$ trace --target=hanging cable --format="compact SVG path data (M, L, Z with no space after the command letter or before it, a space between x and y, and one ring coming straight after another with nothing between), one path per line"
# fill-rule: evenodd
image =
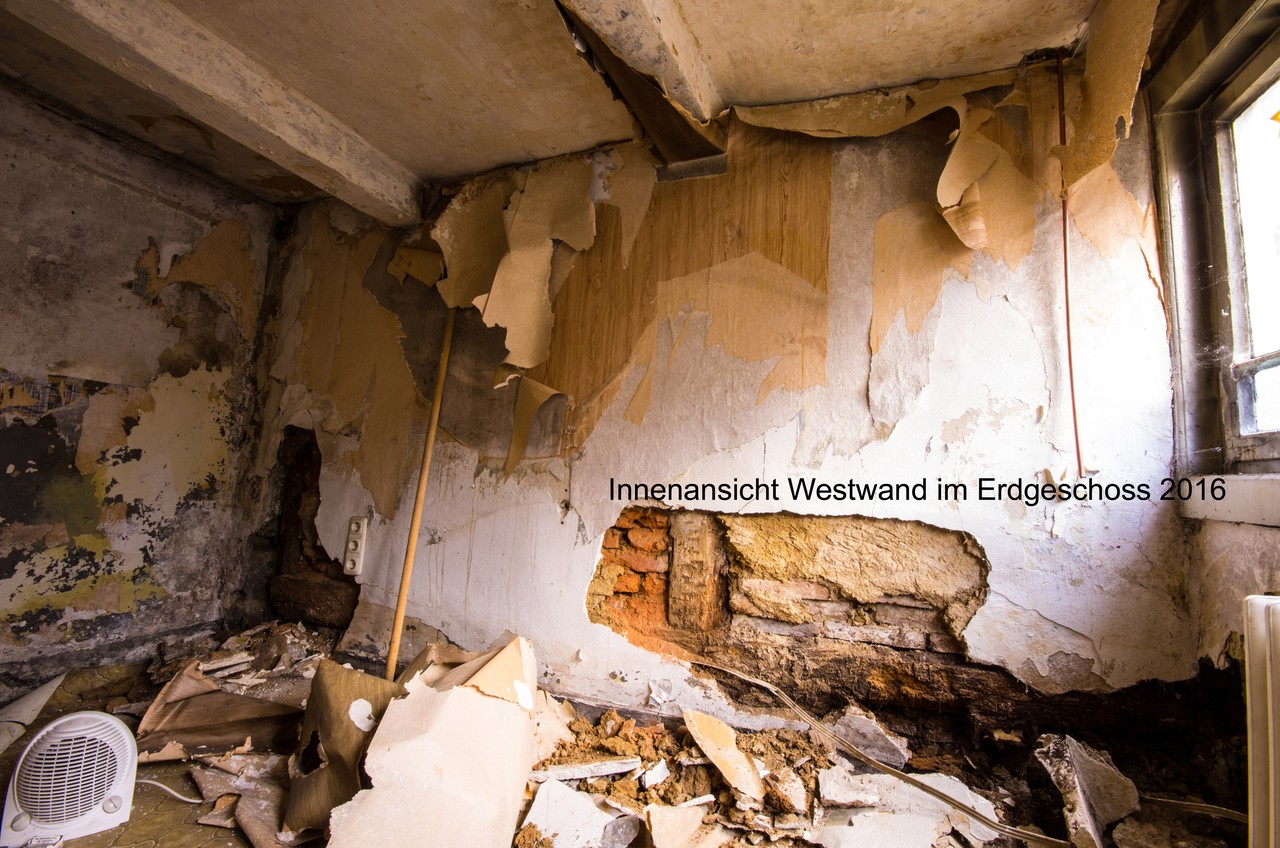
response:
M1064 292L1066 348L1071 410L1078 477L1083 478L1085 474L1081 446L1076 397L1071 326L1069 233L1068 214L1068 187L1066 181L1065 171L1060 169L1061 187L1062 257ZM1067 142L1065 108L1065 93L1063 59L1061 51L1056 60L1059 137L1059 145L1065 150Z

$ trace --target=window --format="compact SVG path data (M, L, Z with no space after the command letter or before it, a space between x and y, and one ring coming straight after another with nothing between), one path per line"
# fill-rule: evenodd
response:
M1183 473L1280 472L1280 0L1221 0L1213 4L1189 4L1203 18L1152 78L1148 89L1154 122L1169 314L1175 368L1176 466Z
M1238 275L1241 290L1233 299L1235 320L1240 326L1236 333L1244 345L1234 363L1241 431L1247 434L1280 430L1280 238L1280 83L1274 82L1231 122L1231 134L1242 262Z

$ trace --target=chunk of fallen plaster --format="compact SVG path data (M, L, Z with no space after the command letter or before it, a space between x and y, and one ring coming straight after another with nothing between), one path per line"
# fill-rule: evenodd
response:
M846 808L851 807L873 807L879 804L879 796L874 788L854 779L859 776L846 765L840 764L818 772L818 790L822 804L828 807Z
M1093 749L1067 736L1046 734L1040 737L1035 754L1061 793L1064 801L1064 817L1072 845L1078 848L1102 848L1107 844L1103 831L1111 823L1140 809L1135 784L1116 769L1108 754Z
M853 790L878 796L879 802L875 808L851 808L830 810L815 840L828 848L850 848L872 845L894 846L898 848L931 848L935 841L952 830L957 830L972 844L979 845L997 838L997 833L964 813L891 775L851 775L850 785ZM937 790L993 819L997 818L993 804L971 791L959 780L943 774L921 774L912 776Z
M805 785L792 768L784 767L768 774L765 778L767 796L774 806L787 813L802 815L808 813L808 798Z
M528 781L538 783L551 780L566 781L570 780L595 778L631 772L641 767L643 761L638 757L602 760L585 763L575 763L556 765L532 772L528 776Z
M536 679L531 646L518 638L459 683L441 691L412 679L406 686L410 694L389 704L369 746L364 765L374 787L360 792L350 802L332 811L330 848L364 847L375 833L379 846L433 848L460 845L499 848L509 846L519 818L527 776L533 764L533 723L531 715Z
M588 794L576 791L553 779L541 785L523 822L522 828L533 826L555 848L626 848L639 832L636 823L628 816L617 817L596 807Z
M535 758L538 763L553 755L557 747L563 742L570 742L575 738L568 725L576 715L573 706L566 702L561 702L542 690L535 692L533 716L534 729Z
M654 848L717 848L734 840L734 833L719 825L704 825L702 821L705 810L700 807L673 807L650 805L645 808L643 813Z
M683 713L685 723L698 746L709 758L732 788L751 799L762 800L765 795L765 785L754 763L737 748L735 731L725 723L711 716L686 709Z
M880 762L898 768L903 767L910 758L911 753L906 739L891 731L875 719L875 715L851 703L832 721L823 721L824 726L831 732L854 745L860 750Z
M655 765L642 773L640 778L643 788L647 789L660 784L668 778L671 773L666 759L660 761Z

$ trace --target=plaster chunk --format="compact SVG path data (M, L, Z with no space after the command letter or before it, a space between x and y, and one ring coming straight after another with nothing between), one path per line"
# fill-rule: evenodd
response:
M846 765L840 764L818 772L818 784L819 794L822 804L828 807L873 807L879 804L879 795L873 788L863 785L854 779L858 776Z
M907 739L893 732L877 721L873 714L851 703L831 721L826 723L827 728L837 736L852 743L861 750L878 761L900 769L912 758Z
M1045 734L1040 737L1036 755L1063 796L1065 818L1071 843L1078 848L1104 848L1108 843L1105 837L1105 826L1139 809L1138 793L1134 783L1116 769L1108 754L1093 749L1070 737Z
M789 813L803 815L808 812L808 795L804 784L794 770L788 767L784 767L768 774L765 778L767 798L777 807Z
M931 848L937 840L954 830L959 831L971 844L981 845L996 838L997 833L947 804L889 774L854 775L849 781L851 790L879 796L879 804L873 808L851 808L832 811L819 832L817 841L828 848L889 845L907 848ZM960 780L937 773L913 775L937 790L993 819L997 816L993 804L969 790Z
M549 780L541 785L521 828L534 827L556 848L622 848L630 841L622 841L614 831L615 817L597 808L588 794L576 791L555 780ZM635 837L634 830L629 836Z

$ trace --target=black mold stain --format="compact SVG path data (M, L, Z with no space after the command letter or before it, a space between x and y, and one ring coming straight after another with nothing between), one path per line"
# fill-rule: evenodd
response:
M162 297L174 312L170 323L181 331L179 341L159 355L159 364L162 371L176 377L181 377L202 366L217 369L232 365L241 342L238 329L231 314L206 290L194 284L182 282L167 286Z
M25 633L34 633L57 624L61 619L63 611L46 607L30 610L16 614L9 614L7 618L12 631L17 635Z
M16 423L0 430L0 474L4 474L5 484L0 489L0 515L9 524L63 524L71 536L97 533L101 519L99 502L90 479L80 474L74 465L74 448L58 434L53 416L45 416L34 425Z

